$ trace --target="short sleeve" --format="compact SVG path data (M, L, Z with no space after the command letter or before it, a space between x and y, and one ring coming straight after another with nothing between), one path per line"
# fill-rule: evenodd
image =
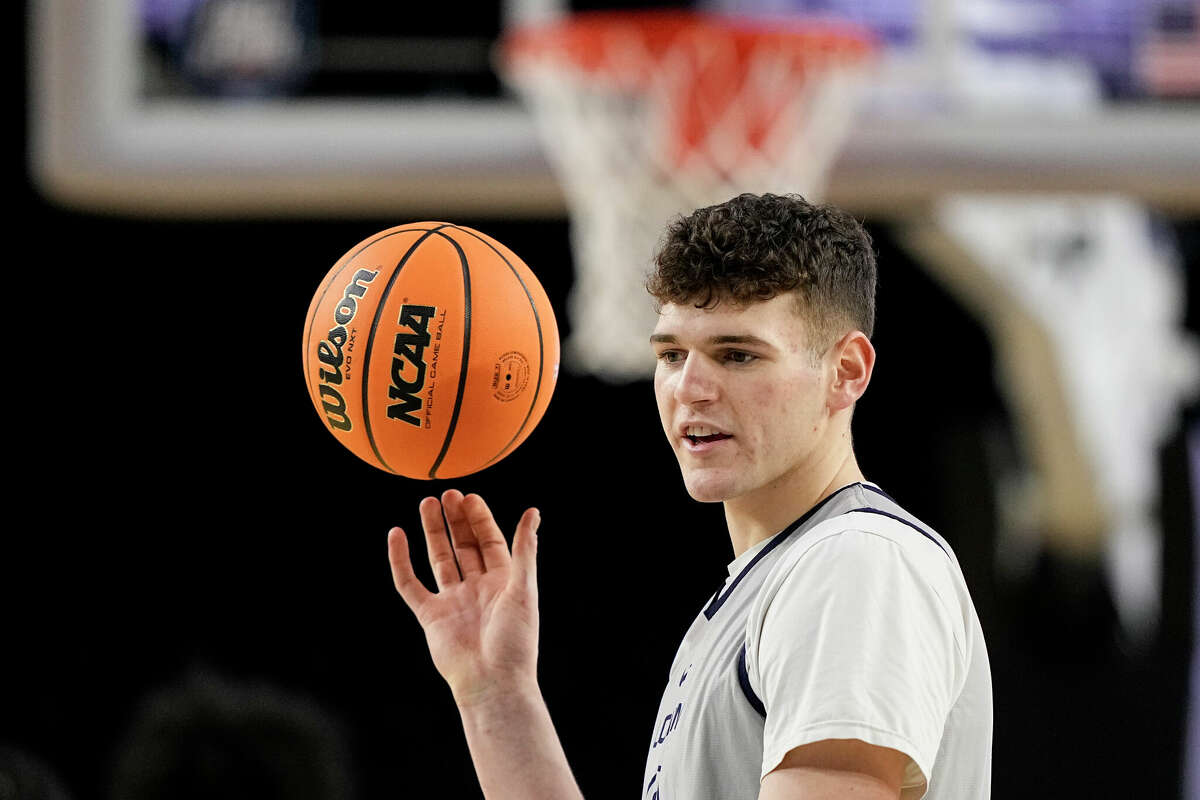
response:
M911 552L887 536L851 529L825 537L785 563L765 586L761 601L761 627L748 642L748 656L752 657L751 681L766 709L762 776L774 769L792 748L820 740L852 738L901 751L911 758L904 779L907 796L921 797L932 772L946 718L965 680L967 661L954 593L944 583L946 556L934 545Z

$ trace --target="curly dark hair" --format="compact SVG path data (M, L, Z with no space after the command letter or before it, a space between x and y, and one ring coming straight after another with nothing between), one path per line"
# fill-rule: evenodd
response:
M875 316L876 263L870 235L852 216L834 206L809 203L802 196L744 193L722 204L702 208L674 220L667 228L646 286L659 305L691 303L700 308L714 307L723 300L741 303L770 299L784 292L796 292L799 312L808 320L814 344L821 351L839 334L854 328L872 336Z

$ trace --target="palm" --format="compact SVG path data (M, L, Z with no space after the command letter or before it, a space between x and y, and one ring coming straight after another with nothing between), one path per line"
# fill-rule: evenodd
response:
M519 524L512 555L486 504L476 494L465 498L454 490L444 493L441 506L431 497L422 502L420 509L430 559L439 593L429 592L413 574L403 531L394 528L389 538L389 552L396 588L422 625L434 664L459 699L468 699L482 692L536 680L538 622L534 533L538 520L537 511L527 511ZM446 524L442 520L441 509L445 508Z

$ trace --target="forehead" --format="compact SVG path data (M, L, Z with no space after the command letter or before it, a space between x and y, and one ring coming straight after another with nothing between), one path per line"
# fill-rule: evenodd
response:
M723 300L713 308L697 308L693 305L668 303L662 307L653 333L658 336L667 335L682 341L725 336L753 336L781 346L788 344L797 345L804 341L804 322L797 312L794 298L785 293L761 302L739 303Z

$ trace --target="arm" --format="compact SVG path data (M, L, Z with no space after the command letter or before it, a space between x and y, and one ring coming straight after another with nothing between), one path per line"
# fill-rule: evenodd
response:
M443 494L441 503L431 497L421 501L420 513L438 592L429 592L412 571L406 536L400 527L389 531L389 557L396 589L422 626L436 668L449 685L460 712L468 745L484 795L489 800L548 797L583 800L538 688L536 674L538 623L536 571L536 531L541 514L529 508L519 521L511 556L503 535L482 498L452 490Z
M747 677L768 711L764 731L763 791L812 778L811 769L864 773L884 782L888 797L897 798L901 784L914 794L922 782L928 784L950 710L965 679L968 663L957 632L962 619L943 602L954 589L943 580L949 561L941 550L900 546L909 528L895 531L881 524L879 533L849 529L822 538L776 573L760 594L760 625L752 626L747 638ZM891 753L900 764L886 771L882 753Z
M901 786L908 756L896 750L870 745L857 739L828 739L797 747L788 752L783 761L763 779L758 800L897 800L900 796Z
M567 800L584 800L574 779L540 691L534 686L531 690L506 692L487 702L459 708L469 748L484 795L489 800L501 798L563 798Z

